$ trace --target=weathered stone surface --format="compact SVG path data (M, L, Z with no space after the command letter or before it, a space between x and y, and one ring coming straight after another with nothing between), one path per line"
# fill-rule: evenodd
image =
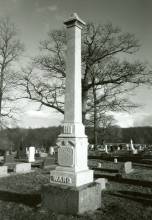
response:
M60 147L58 151L58 164L62 166L73 166L74 164L74 148L72 147L66 146L62 146L64 147Z
M90 184L84 185L80 187L74 188L76 187L60 186L60 187L52 184L48 184L43 186L42 189L42 205L43 207L51 210L58 213L69 214L80 214L84 212L93 210L97 209L101 207L101 193L100 184L94 182Z
M127 174L132 172L133 171L132 166L132 162L128 161L129 162L125 162L124 165L124 172Z
M26 173L31 171L31 163L17 163L15 167L15 170L13 170L17 173Z
M8 175L8 167L6 166L0 166L0 177L2 177Z
M106 185L108 181L106 178L99 178L95 180L95 182L100 184L100 187L101 191L106 189Z

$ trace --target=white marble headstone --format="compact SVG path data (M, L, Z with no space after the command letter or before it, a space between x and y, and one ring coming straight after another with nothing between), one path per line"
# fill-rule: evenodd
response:
M28 162L35 162L35 148L36 147L32 146L30 148L29 146L28 157Z

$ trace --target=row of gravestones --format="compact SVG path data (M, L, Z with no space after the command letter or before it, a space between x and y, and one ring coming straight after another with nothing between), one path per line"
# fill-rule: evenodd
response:
M0 172L0 176L4 176L2 175L7 174L7 172L6 170L15 172L16 173L20 173L29 172L31 169L31 163L34 164L35 164L35 154L36 152L35 147L29 147L27 151L27 155L28 161L23 163L22 160L15 160L15 155L13 154L9 154L9 152L6 152L3 162L2 161L1 165L5 165L0 167L1 168ZM55 164L56 160L56 159L53 155L52 157L45 155L45 158L43 154L43 159L39 167L48 168L54 164ZM51 152L50 155L54 154L54 152L51 148ZM6 168L7 165L7 170Z
M10 172L21 174L26 173L31 172L31 163L16 162L14 161L14 157L11 156L13 155L8 155L9 157L4 158L6 159L4 165L0 166L0 177L3 177L9 175ZM55 162L54 158L46 157L43 162L42 166L44 167L42 168L48 168L54 164L55 164Z
M54 147L50 147L49 150L49 152L48 153L44 152L39 149L37 149L33 146L29 146L31 147L25 148L23 149L18 152L18 157L19 159L23 159L28 158L28 162L35 162L35 157L37 157L44 158L48 156L52 156L55 155L56 152L55 151Z

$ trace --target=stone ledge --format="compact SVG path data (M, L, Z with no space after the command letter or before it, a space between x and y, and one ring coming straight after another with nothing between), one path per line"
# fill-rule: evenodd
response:
M41 191L42 199L42 207L48 209L49 209L57 213L68 214L81 214L87 211L93 211L101 207L101 193L100 184L99 184L95 182L88 184L78 187L73 187L61 185L51 184L47 184L43 186L42 187Z

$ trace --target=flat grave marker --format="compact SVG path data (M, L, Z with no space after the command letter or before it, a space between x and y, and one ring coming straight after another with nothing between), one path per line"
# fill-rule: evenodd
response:
M14 169L15 173L26 173L31 172L31 163L17 163Z
M0 177L3 177L8 175L8 167L4 165L5 166L0 166Z

